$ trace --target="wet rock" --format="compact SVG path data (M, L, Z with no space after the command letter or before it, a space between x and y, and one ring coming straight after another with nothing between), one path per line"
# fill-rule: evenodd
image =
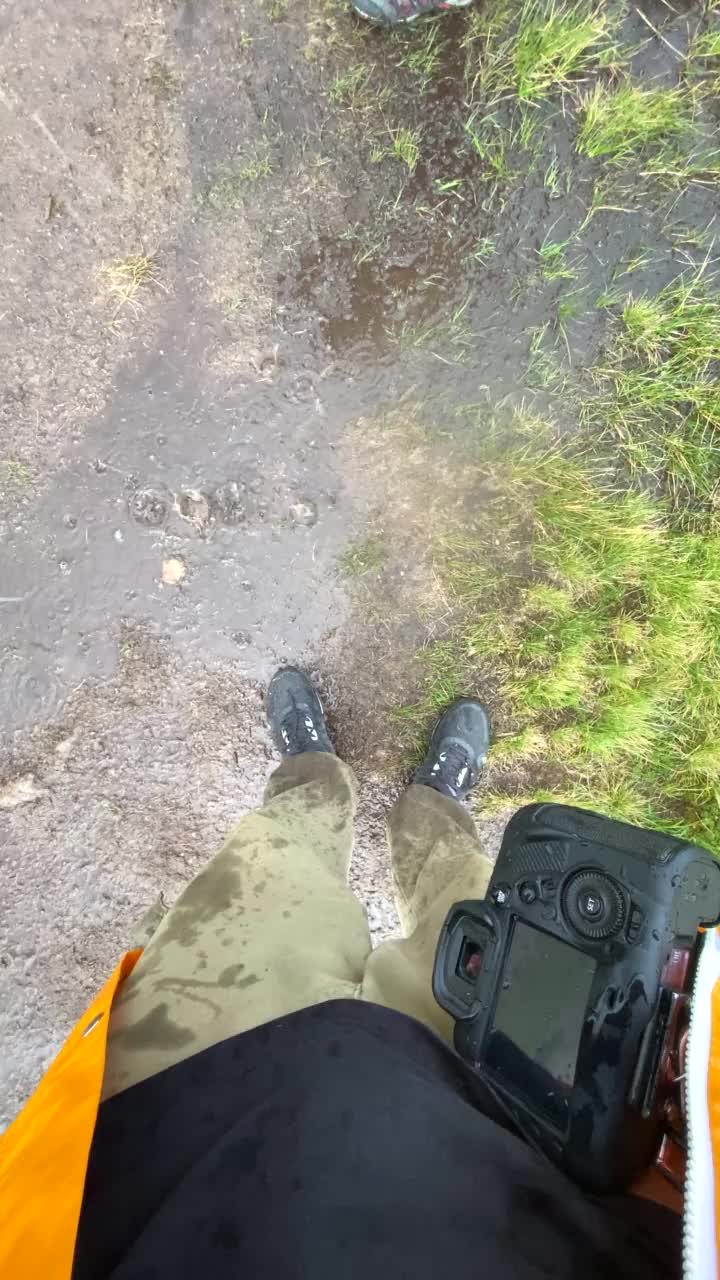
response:
M132 519L139 523L151 528L159 528L165 524L172 504L169 492L161 486L148 486L135 489L128 501L128 510Z
M318 517L317 505L313 502L309 500L300 500L289 507L289 515L292 523L299 526L309 527L314 525L317 521Z
M315 399L315 384L313 378L307 374L301 373L294 378L290 386L285 392L285 398L292 403L305 403Z
M199 490L190 489L180 492L177 502L177 509L180 515L194 525L199 531L203 531L207 526L210 516L210 505L207 496Z
M244 486L236 481L229 481L218 486L212 494L211 505L211 512L213 517L217 522L232 526L237 525L245 521L247 515Z
M47 789L38 785L34 774L28 773L9 782L0 787L0 810L11 810L22 805L34 802L48 795Z
M250 361L260 376L262 380L270 381L278 365L279 361L278 353L279 349L278 344L274 344L273 346L258 352L251 356Z
M55 747L55 754L61 761L66 761L70 756L79 742L80 734L80 730L76 728L68 735L60 740Z
M161 579L164 585L173 586L177 586L185 578L187 571L185 563L181 558L172 557L162 561Z

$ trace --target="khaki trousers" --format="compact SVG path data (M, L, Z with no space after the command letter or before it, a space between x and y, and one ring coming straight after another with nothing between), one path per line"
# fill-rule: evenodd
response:
M263 806L243 819L211 862L192 882L160 924L118 996L112 1012L103 1093L104 1099L226 1038L302 1008L334 998L362 998L410 1014L451 1041L451 1021L432 998L431 979L436 944L445 915L454 900L484 896L493 865L479 846L471 817L462 805L425 786L411 785L390 812L388 827L396 901L405 936L372 950L365 911L348 886L357 787L351 769L335 755L306 753L286 759L271 777Z

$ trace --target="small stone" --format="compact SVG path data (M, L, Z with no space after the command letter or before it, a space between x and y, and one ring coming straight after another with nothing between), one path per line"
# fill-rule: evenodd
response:
M204 530L208 523L210 514L210 508L208 499L200 490L189 489L180 493L177 502L177 508L180 515L191 523L200 531Z
M46 796L48 792L46 788L39 787L34 774L30 773L12 780L0 788L0 810L11 810L22 805L34 802Z
M59 741L55 747L55 754L63 761L67 760L73 751L79 740L80 732L77 728L68 735Z
M309 500L300 500L289 507L289 513L291 521L296 525L307 527L313 526L317 521L318 517L318 513L316 504Z
M122 529L115 529L113 533L113 539L118 543L124 543L124 535Z
M187 571L185 563L181 558L170 558L163 561L162 566L161 579L164 584L170 586L177 586L185 578Z

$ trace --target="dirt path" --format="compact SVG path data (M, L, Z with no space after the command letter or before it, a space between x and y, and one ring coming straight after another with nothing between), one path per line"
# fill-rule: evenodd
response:
M280 661L305 661L325 682L343 746L367 782L355 874L379 934L395 927L379 830L384 806L399 783L387 713L418 682L410 657L442 620L442 602L432 601L422 484L405 491L406 442L382 430L383 413L403 396L419 401L453 433L464 429L455 409L521 393L531 342L561 287L537 276L537 249L592 200L592 178L569 153L567 126L558 116L549 142L566 184L549 183L545 159L505 177L468 145L463 18L449 18L414 45L360 27L340 0L197 3L193 0L67 0L61 11L47 0L0 0L0 114L7 143L0 192L3 243L0 359L5 375L0 414L0 660L3 913L0 922L2 1112L10 1119L127 939L132 922L160 892L170 900L235 819L258 801L270 763L259 689ZM586 288L600 289L633 243L667 236L668 212L637 205L619 228L601 211L585 232ZM382 540L384 571L373 593L357 585L338 560L369 527ZM566 321L576 360L600 340L602 316ZM435 490L453 502L455 490L439 447ZM703 192L675 202L674 222L688 219ZM660 283L672 273L672 257L658 257L647 277ZM668 55L658 40L643 56L661 72Z

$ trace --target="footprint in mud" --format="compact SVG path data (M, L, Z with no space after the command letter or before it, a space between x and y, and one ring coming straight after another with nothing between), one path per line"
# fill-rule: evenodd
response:
M175 494L162 485L143 486L134 490L128 500L128 510L130 517L138 523L154 529L164 526L173 510L203 534L210 523L229 526L237 526L244 523L248 516L247 492L245 485L238 481L232 480L220 484L212 490L185 489Z
M176 505L179 513L183 518L191 523L201 532L205 530L210 518L210 503L206 494L201 491L193 489L182 491L178 496Z
M291 523L296 526L311 527L316 524L318 517L318 509L316 503L308 499L301 499L290 505L289 510L289 515Z
M210 510L211 516L216 522L231 526L243 523L247 517L247 511L244 486L235 481L229 481L218 486L211 495L210 502Z
M172 498L168 490L161 486L148 486L135 489L128 501L128 510L132 519L139 523L151 528L159 528L166 523L172 504Z

